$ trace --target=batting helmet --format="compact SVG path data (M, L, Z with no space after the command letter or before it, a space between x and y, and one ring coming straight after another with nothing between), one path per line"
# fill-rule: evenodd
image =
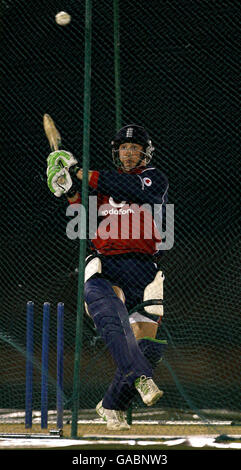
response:
M114 163L118 166L120 166L119 155L119 146L123 143L129 142L138 144L143 147L143 159L146 158L146 163L149 163L152 158L153 153L154 149L152 142L147 132L144 127L135 124L131 124L125 126L119 130L112 140L111 143L112 151L112 155Z

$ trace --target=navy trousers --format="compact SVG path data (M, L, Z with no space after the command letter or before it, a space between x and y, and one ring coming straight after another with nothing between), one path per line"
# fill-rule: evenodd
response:
M103 399L103 407L110 409L119 409L126 410L135 394L134 381L142 375L152 378L153 370L152 365L148 358L148 354L145 354L141 343L137 341L131 328L129 321L129 313L128 311L143 301L143 293L146 285L153 281L157 271L157 265L144 257L145 258L139 258L115 255L117 256L101 256L102 268L102 276L90 278L85 284L85 300L88 306L88 310L94 322L99 333L104 340L117 366L115 376ZM112 285L116 285L123 289L126 300L125 304L117 297L112 288Z
M143 300L143 293L146 286L152 282L158 270L157 265L149 258L141 255L137 256L120 255L110 256L101 256L102 268L102 275L111 282L112 285L118 285L124 292L126 300L125 304L128 311L130 311L135 305L140 304Z

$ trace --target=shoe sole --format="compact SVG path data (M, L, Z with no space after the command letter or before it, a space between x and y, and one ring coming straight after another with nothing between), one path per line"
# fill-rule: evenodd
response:
M110 423L107 423L107 429L110 430L129 430L130 428L129 424L128 427L125 425L121 426L123 425L114 425L116 424L111 425Z
M112 424L108 423L107 419L104 413L104 412L99 411L101 410L101 407L103 409L102 405L99 406L99 408L97 404L96 410L97 414L106 422L107 422L107 429L110 430L129 430L130 428L130 426L128 425L114 425L116 424L110 425Z

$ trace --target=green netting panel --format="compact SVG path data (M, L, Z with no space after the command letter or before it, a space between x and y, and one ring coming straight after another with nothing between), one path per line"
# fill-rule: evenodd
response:
M121 123L135 122L144 125L151 135L156 151L153 163L167 175L170 184L169 200L175 207L175 244L163 258L159 266L165 273L165 315L157 336L168 341L168 348L163 361L155 370L155 380L165 392L162 402L154 406L163 410L193 410L203 417L203 410L228 410L232 413L240 411L240 296L239 181L240 125L240 6L238 1L119 1ZM35 325L34 410L40 410L40 387L42 307L44 301L51 302L49 409L56 409L56 307L59 300L65 303L64 346L65 355L64 392L64 410L72 410L73 376L75 344L79 250L79 240L69 240L66 235L66 200L54 198L46 186L46 158L50 150L42 126L42 115L47 112L53 117L61 133L64 147L82 160L85 50L85 2L70 0L67 6L56 0L28 1L5 0L1 4L1 47L3 60L1 129L2 133L1 165L2 177L0 353L1 363L0 390L0 406L1 410L25 410L25 371L26 301L35 301ZM90 167L97 170L113 169L110 142L116 130L116 114L113 1L94 1L92 5L92 21ZM91 320L84 316L79 403L79 410L93 409L102 397L114 374L115 366L102 341L97 337ZM54 19L56 12L66 8L73 18L67 27L57 26ZM133 406L145 410L137 397Z

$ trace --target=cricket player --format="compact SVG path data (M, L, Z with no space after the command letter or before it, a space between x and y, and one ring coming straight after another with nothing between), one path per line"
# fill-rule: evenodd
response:
M166 345L155 338L163 311L163 287L164 275L158 268L154 258L160 250L161 237L152 211L156 204L162 211L167 202L168 184L166 176L151 164L154 148L148 133L142 126L131 124L119 130L111 142L113 161L118 170L89 170L88 182L92 196L97 195L98 205L98 226L97 231L91 242L92 255L87 257L85 272L85 305L87 314L91 316L99 334L104 340L116 364L117 368L114 378L103 398L96 406L96 412L106 421L108 430L130 429L126 417L126 412L135 395L139 393L146 406L153 406L163 396L163 391L159 389L153 380L153 369L161 359ZM47 181L50 191L57 197L65 195L71 205L81 203L80 191L83 172L78 162L69 151L53 151L48 158ZM141 303L159 298L160 304L145 306L145 315L136 311L129 316L129 310Z

